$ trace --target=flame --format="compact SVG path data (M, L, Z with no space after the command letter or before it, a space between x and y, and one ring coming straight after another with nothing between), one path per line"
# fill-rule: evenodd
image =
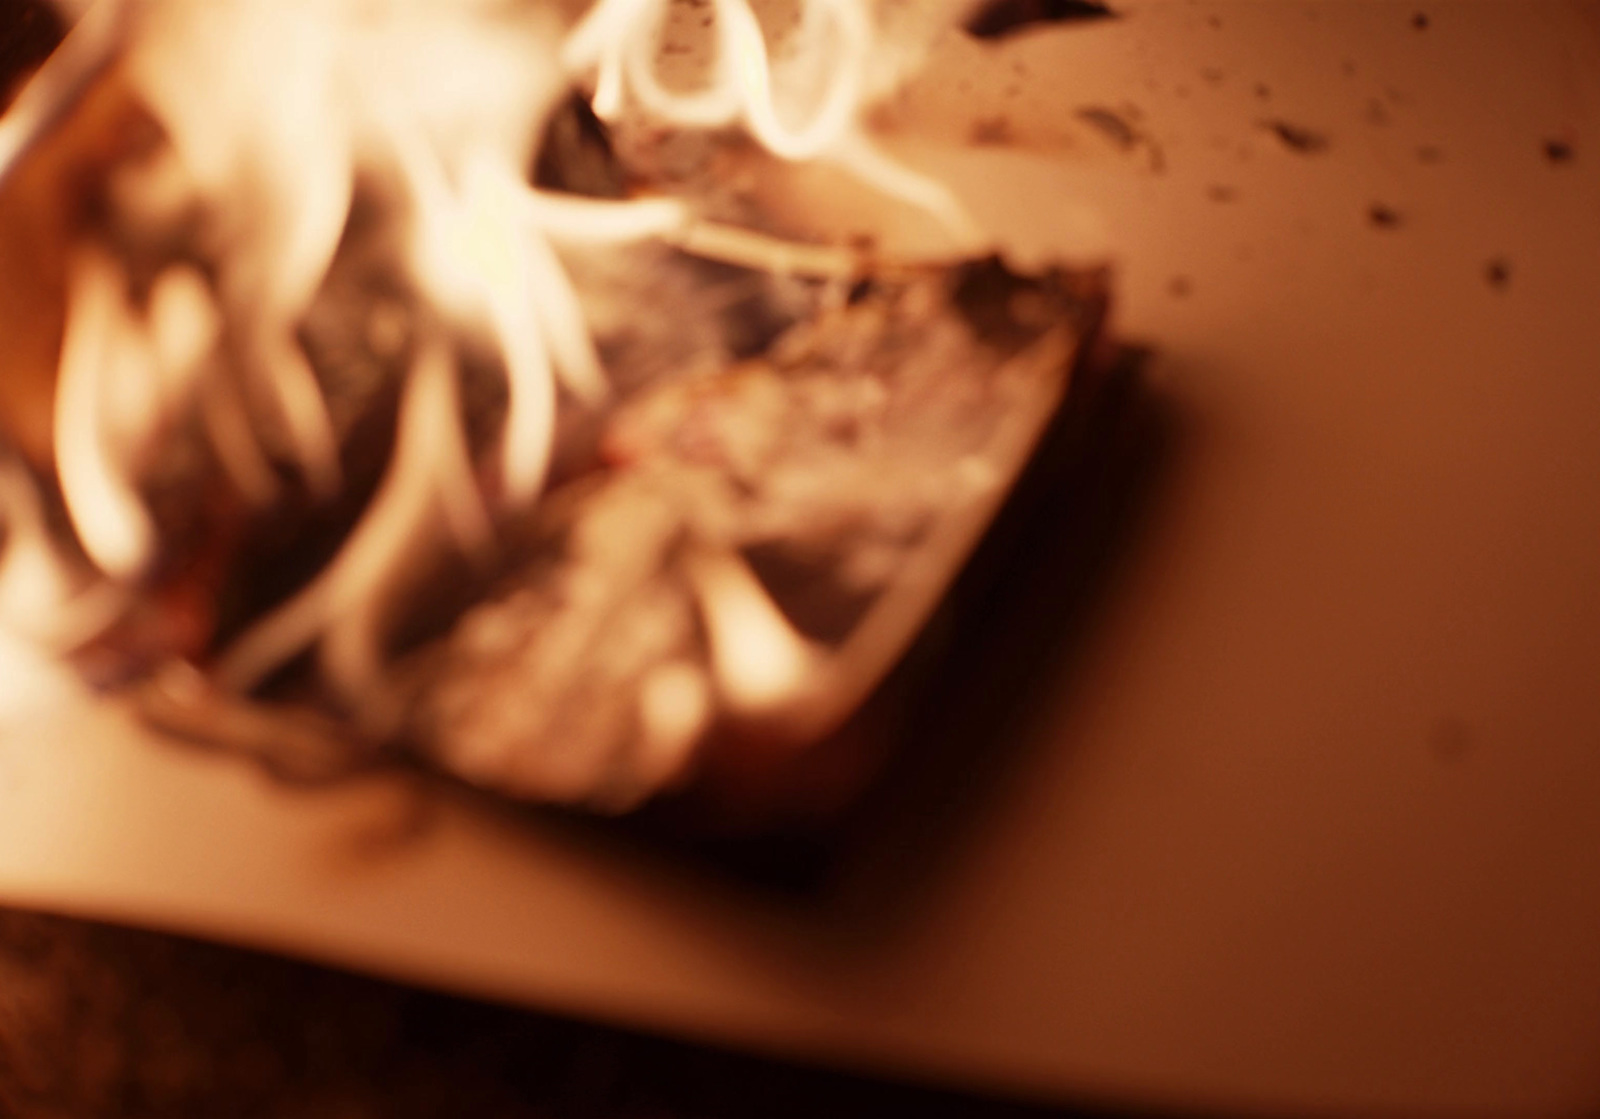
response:
M789 623L746 562L732 552L707 550L692 557L690 571L706 622L712 662L724 701L735 714L755 715L783 708L802 700L823 661L822 655Z
M106 421L111 393L121 386L149 381L149 355L129 317L120 272L113 261L92 252L77 262L69 288L70 311L63 344L55 407L55 439L62 492L67 511L89 557L106 573L118 578L138 575L154 550L154 529L121 457L109 443Z
M114 68L165 130L166 149L119 174L117 202L151 227L200 213L202 266L174 260L137 297L115 256L87 230L73 251L54 417L56 464L66 509L87 558L111 590L67 610L70 564L51 550L28 478L0 472L0 500L10 536L0 571L0 610L35 596L62 611L55 639L77 638L106 622L152 564L161 544L140 486L162 434L182 415L194 415L228 477L249 502L271 504L291 468L314 496L329 497L342 487L336 427L298 333L338 251L360 182L387 183L406 275L425 308L405 382L395 451L375 497L328 568L219 655L216 676L225 687L248 692L296 655L316 647L327 683L378 733L395 717L382 675L385 619L415 559L448 547L479 555L491 544L496 517L536 500L546 480L558 407L603 403L608 381L559 251L652 238L743 264L843 275L859 265L849 251L784 242L699 220L678 200L597 201L541 192L525 179L545 123L573 82L593 76L595 110L612 119L632 108L680 129L739 127L781 161L827 160L973 238L971 223L947 188L887 155L863 131L861 108L883 83L873 71L877 39L867 0L799 0L800 32L816 82L787 82L749 0L710 0L716 57L703 88L670 90L655 69L668 0L600 0L566 33L550 5L518 0L99 0L0 124L0 184L35 139L100 75ZM713 563L703 573L723 689L752 704L793 689L808 657L754 582ZM492 462L475 462L460 414L458 352L466 344L489 347L502 361L509 403ZM666 675L646 702L664 770L704 719L703 680Z
M5 550L0 555L0 627L46 649L65 650L78 645L113 622L125 604L126 592L114 583L101 582L81 591L73 586L67 564L51 538L38 491L29 473L18 462L0 462L0 521L6 526Z
M387 606L405 572L405 559L419 539L448 534L467 552L483 552L492 536L488 515L480 503L461 426L455 371L447 350L439 344L424 345L407 381L393 463L381 489L333 562L307 587L241 638L221 659L215 675L226 689L247 692L313 641L321 639L323 671L332 688L352 702L356 713L378 737L391 728L395 707L384 691L381 668L382 626Z
M810 55L826 57L831 65L816 105L802 125L785 124L778 107L773 68L763 29L748 0L710 0L715 51L710 79L704 89L671 91L657 77L657 43L671 0L600 0L566 40L562 60L574 72L595 74L594 110L603 120L620 117L630 94L645 111L665 123L686 128L715 128L740 124L766 151L787 161L825 160L836 164L877 189L934 215L964 244L982 240L965 210L946 186L891 158L867 138L858 117L872 85L872 70L878 62L872 21L862 0L799 0L797 39L809 41Z

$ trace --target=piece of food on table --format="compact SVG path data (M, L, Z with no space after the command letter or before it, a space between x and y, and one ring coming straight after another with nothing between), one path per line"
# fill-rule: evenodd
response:
M715 121L687 94L649 88L615 0L564 33L545 7L416 6L365 21L341 4L326 18L250 0L226 8L166 0L82 24L27 91L40 125L0 168L0 283L20 286L0 405L11 447L0 489L9 536L0 599L163 730L252 754L287 775L316 778L402 755L503 795L615 813L697 788L757 819L843 802L872 776L881 747L839 734L901 659L970 555L1089 358L1106 307L1101 273L1016 274L986 252L921 263L876 258L869 245L810 242L742 183L792 161L826 157L968 239L973 231L948 191L881 152L857 123L849 81L826 83L817 127L794 133L724 70L705 97L733 108ZM285 72L271 89L225 66L228 46L260 40L279 48ZM865 8L833 6L850 65L865 65ZM430 47L474 72L473 98L444 85ZM618 82L632 82L656 117L618 118ZM597 72L593 105L614 117L617 141L563 68Z

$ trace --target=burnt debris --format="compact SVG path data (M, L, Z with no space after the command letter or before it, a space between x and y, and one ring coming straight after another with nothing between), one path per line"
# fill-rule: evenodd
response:
M1092 126L1118 148L1128 152L1138 145L1142 137L1138 129L1122 114L1103 106L1083 106L1076 111L1077 118Z
M1403 217L1400 212L1392 207L1380 202L1375 202L1368 207L1367 214L1367 221L1373 228L1383 230L1393 230L1399 228L1403 223Z
M969 141L975 146L1003 146L1011 144L1015 139L1009 118L1000 115L976 119L972 124L969 133Z
M977 9L964 26L967 33L978 39L991 40L1001 39L1046 24L1094 21L1117 16L1109 6L1096 0L993 0Z
M1565 140L1557 139L1553 139L1543 142L1543 153L1546 160L1551 163L1559 165L1572 162L1575 157L1575 151L1572 145Z
M574 90L550 118L536 156L533 178L536 185L542 189L604 199L621 199L627 196L626 176L616 155L607 126L594 112L587 99Z
M1268 119L1259 122L1260 127L1272 133L1290 151L1303 155L1318 154L1326 151L1330 145L1329 137L1325 133L1281 119Z
M1129 104L1120 111L1099 105L1080 106L1073 115L1097 131L1117 149L1125 153L1132 153L1142 147L1147 151L1150 172L1157 175L1164 174L1166 167L1165 155L1161 145L1134 123L1141 115L1137 107Z

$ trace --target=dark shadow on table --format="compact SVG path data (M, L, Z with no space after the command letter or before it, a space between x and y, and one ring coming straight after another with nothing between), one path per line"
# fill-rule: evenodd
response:
M1150 352L1125 346L1089 375L1090 383L1075 391L986 538L911 655L846 733L892 740L889 765L858 804L826 824L689 845L692 856L746 884L789 897L799 925L848 924L839 937L862 946L916 914L918 901L980 818L1002 806L997 799L1008 776L1026 768L1038 736L1028 733L1043 705L1074 685L1076 662L1089 650L1120 575L1134 559L1163 495L1181 447L1181 426L1175 406L1151 390L1146 375ZM646 828L646 845L661 838Z
M255 952L77 920L0 909L0 1114L9 1119L215 1119L804 1119L905 1116L1011 1119L1124 1114L1102 1109L1060 1109L977 1097L810 1069L606 1027L428 992Z

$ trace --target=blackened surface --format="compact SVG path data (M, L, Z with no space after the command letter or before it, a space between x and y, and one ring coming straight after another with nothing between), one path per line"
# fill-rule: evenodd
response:
M965 24L968 33L979 39L1000 39L1042 24L1078 22L1108 18L1117 14L1105 4L1089 0L994 0L980 8Z
M780 335L796 323L799 307L809 310L810 299L797 300L781 298L781 280L713 261L697 261L695 266L707 291L721 290L728 293L714 303L716 317L728 354L737 361L762 354ZM793 286L808 286L803 280L791 280Z
M1011 272L999 258L992 257L963 265L954 272L951 300L985 343L1002 346L1019 346L1034 340L1049 323L1019 314L1019 296L1036 292L1048 295L1048 301L1039 304L1039 315L1059 315L1064 313L1062 298L1076 303L1077 321L1073 324L1081 330L1091 329L1097 321L1100 308L1097 294L1106 279L1102 273L1087 273L1079 277L1063 273L1049 274L1037 280Z
M533 181L542 189L608 199L620 199L626 197L626 175L615 154L607 128L594 112L585 98L574 91L553 114L546 128L536 159Z

